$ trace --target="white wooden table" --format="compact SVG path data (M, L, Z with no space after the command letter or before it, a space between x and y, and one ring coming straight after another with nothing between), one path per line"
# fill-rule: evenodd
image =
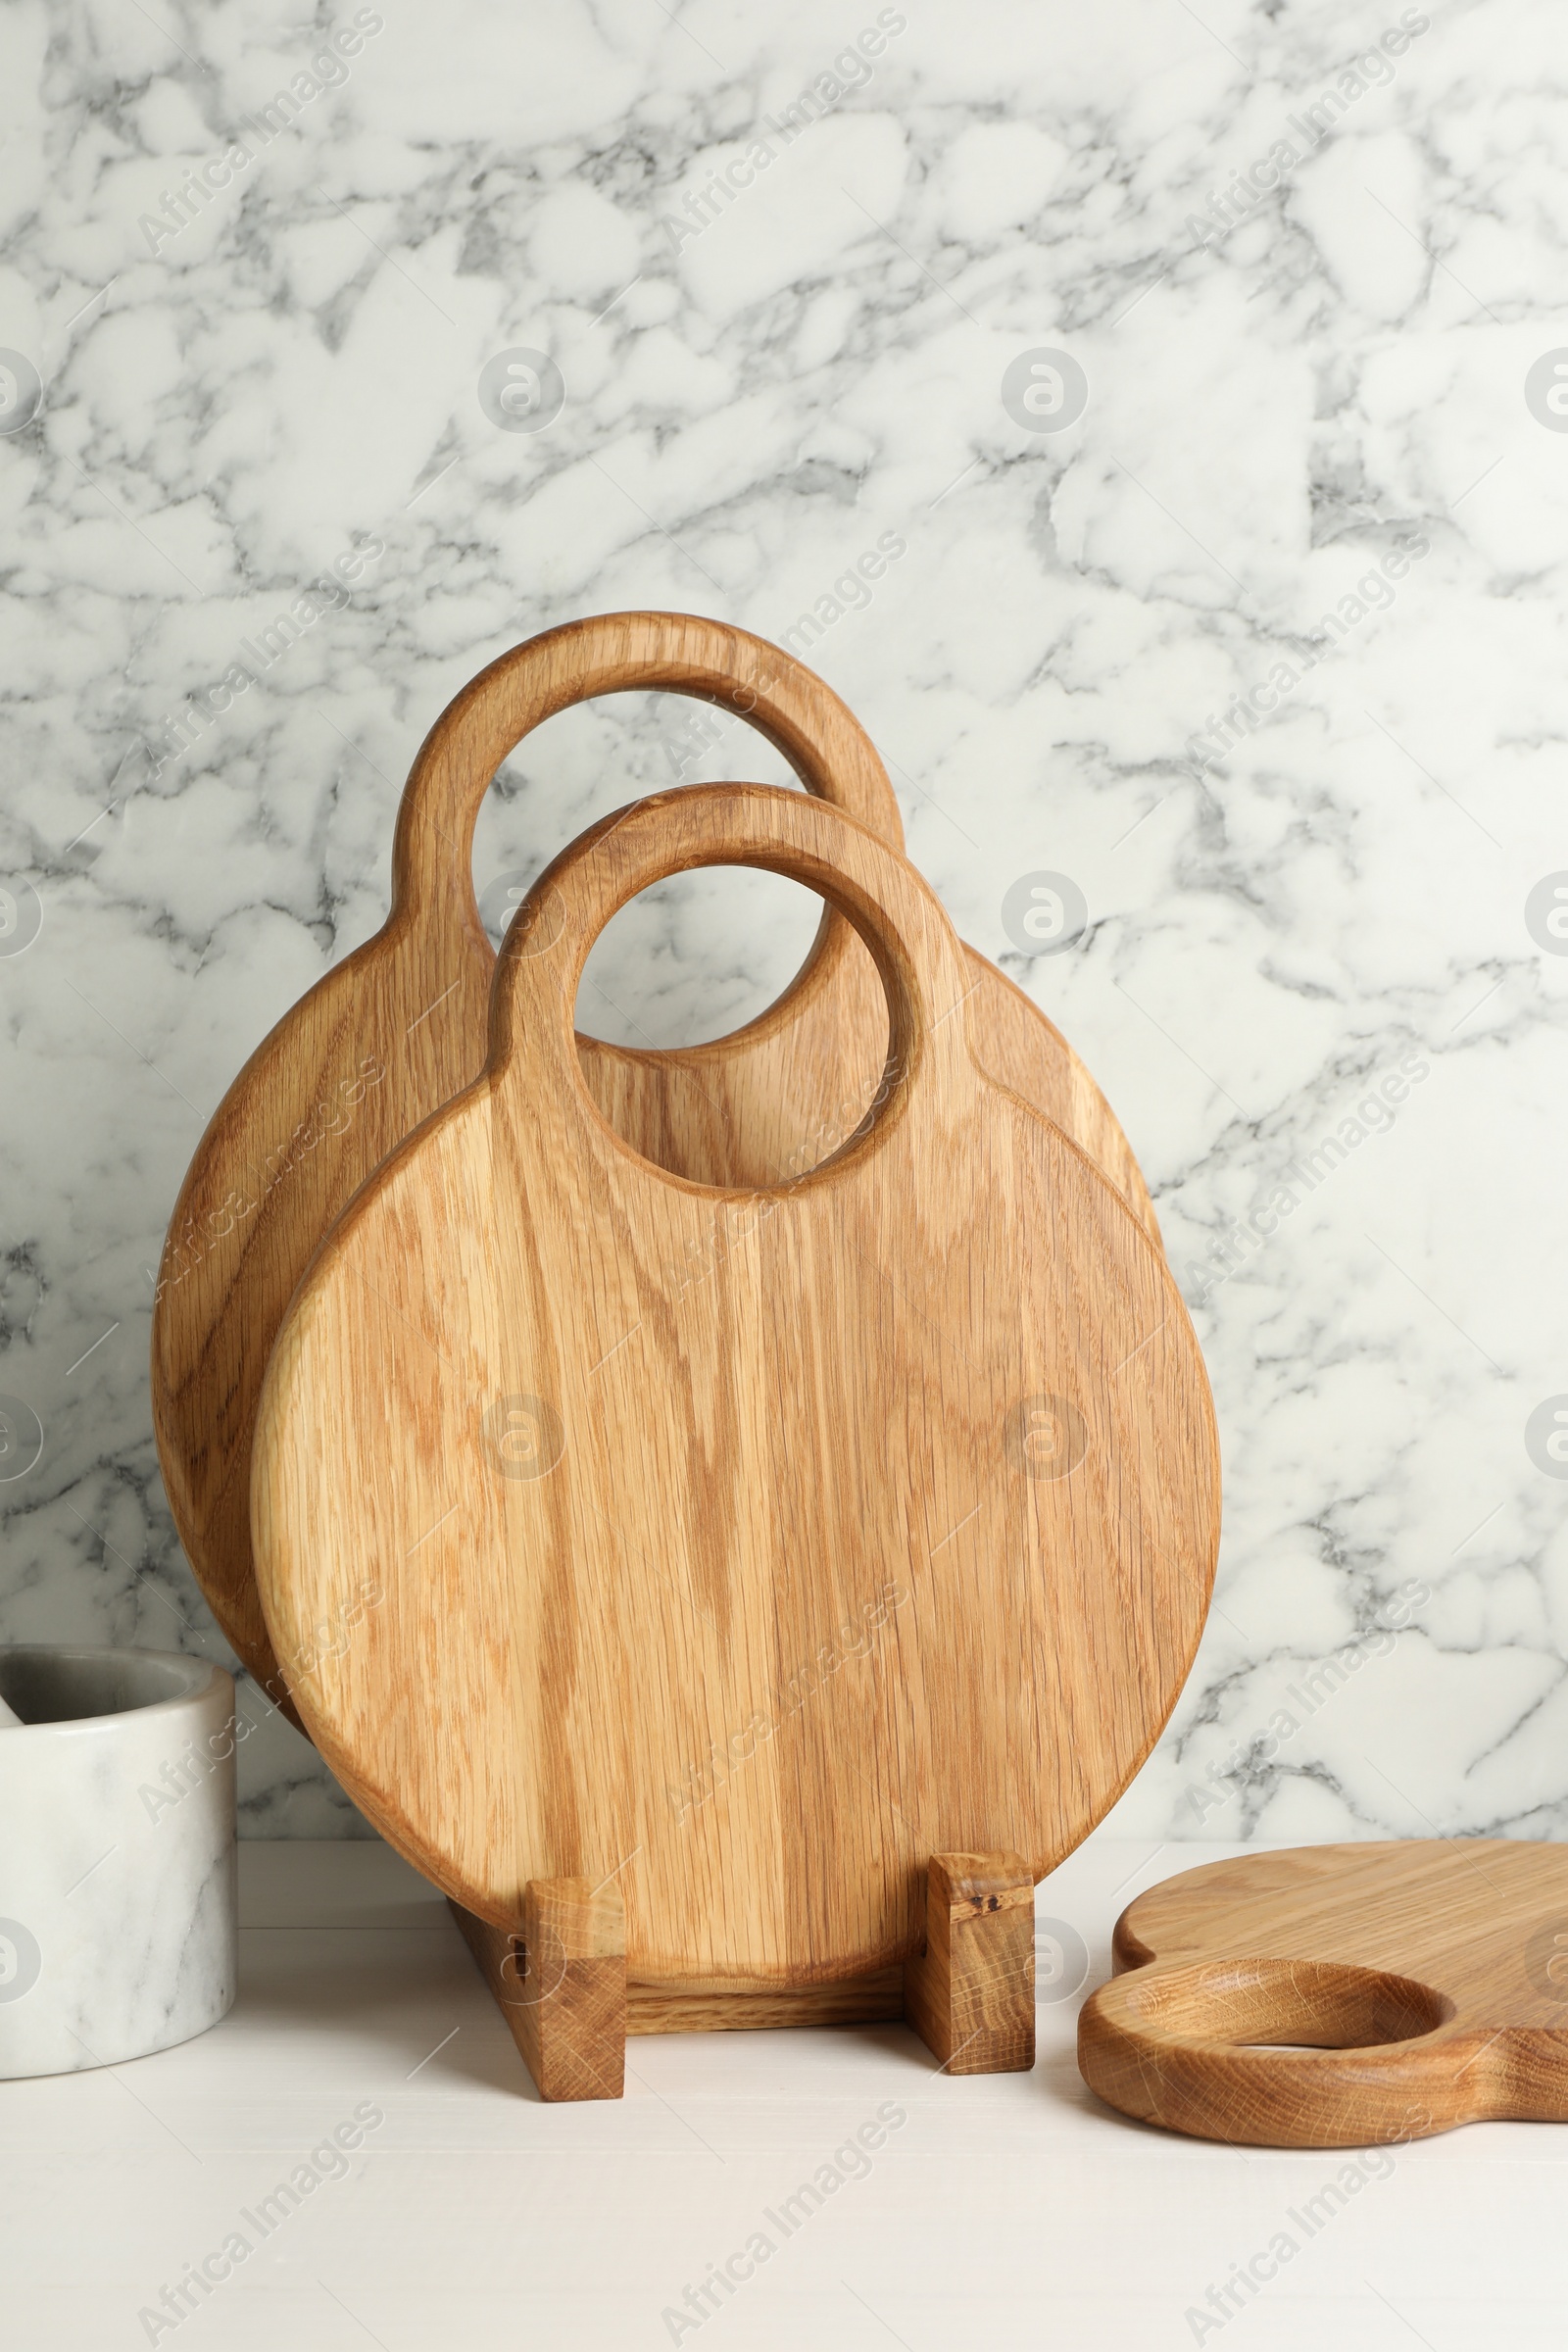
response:
M1099 2106L1079 2081L1072 2051L1077 1998L1043 1999L1034 2074L952 2081L903 2027L635 2040L622 2103L542 2106L442 1902L383 1845L293 1843L243 1848L242 1993L230 2017L196 2042L113 2071L0 2085L0 2320L8 2352L100 2352L156 2341L188 2352L450 2352L476 2344L630 2352L674 2342L760 2352L940 2352L988 2343L1111 2352L1223 2343L1226 2352L1471 2352L1479 2344L1560 2346L1568 2292L1568 2131L1494 2125L1365 2157L1354 2194L1324 2196L1346 2156L1225 2149L1138 2128ZM1113 1917L1142 1886L1235 1848L1146 1845L1100 1836L1039 1890L1039 1917L1065 1921L1086 1944L1093 1984L1103 1975ZM1243 2263L1277 2275L1226 2307L1225 2283Z

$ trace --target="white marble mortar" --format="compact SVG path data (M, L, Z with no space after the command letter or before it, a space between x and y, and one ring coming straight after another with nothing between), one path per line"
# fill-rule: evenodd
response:
M141 2056L185 2040L217 2022L233 2002L237 1974L233 1685L228 1673L204 1661L160 1652L69 1646L0 1646L0 1697L22 1721L0 1729L0 2080L81 2070Z

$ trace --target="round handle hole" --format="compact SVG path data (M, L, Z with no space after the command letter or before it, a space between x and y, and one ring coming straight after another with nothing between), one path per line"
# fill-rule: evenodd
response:
M752 1023L784 994L809 954L825 909L820 897L785 876L752 867L710 866L669 877L638 895L617 912L592 945L579 987L574 1020L580 1032L628 1049L664 1051L708 1044Z
M707 1045L756 1021L782 997L810 952L826 907L817 894L783 875L753 867L719 865L697 868L653 885L621 907L595 941L584 968L574 1013L578 1033L646 1052ZM647 1132L632 1136L612 1069L596 1070L585 1049L585 1075L612 1126L656 1161L698 1182L772 1189L807 1176L850 1141L884 1093L891 1030L886 994L862 941L851 939L834 988L838 1010L870 998L875 1006L858 1053L848 1049L834 1006L820 1004L803 1016L813 1026L802 1052L789 1051L790 1013L777 1035L781 1050L754 1064L724 1054L672 1069L664 1076L666 1118L657 1122L662 1135L679 1124L680 1153L655 1149Z
M1203 1963L1152 1972L1140 1987L1136 1971L1127 1981L1129 1997L1139 2024L1174 2039L1222 2043L1260 2050L1346 2049L1380 2047L1418 2037L1436 2030L1454 2014L1454 2003L1430 1986L1386 1971L1344 1964L1265 1958Z
M471 856L472 885L493 945L498 945L506 913L569 839L633 800L687 784L738 776L789 786L799 781L779 751L738 715L687 695L617 691L571 706L530 732L499 767L478 809Z

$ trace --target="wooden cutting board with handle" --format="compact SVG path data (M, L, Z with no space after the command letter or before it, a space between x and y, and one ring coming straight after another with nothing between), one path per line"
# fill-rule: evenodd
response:
M1210 1589L1219 1514L1217 1447L1202 1359L1162 1254L1104 1175L1052 1122L981 1069L968 1026L981 984L933 893L883 838L818 800L740 784L659 795L589 831L539 879L502 949L485 1073L376 1172L327 1237L283 1321L260 1401L252 1540L274 1650L309 1730L354 1800L407 1857L471 1914L512 1928L530 1881L615 1882L624 1900L626 1971L640 1982L743 1992L869 1974L908 1952L931 1855L1013 1851L1037 1879L1102 1816L1150 1747L1190 1666ZM860 928L885 986L892 1053L870 1120L827 1161L792 1184L743 1190L693 1183L646 1160L606 1123L586 1085L571 1019L585 954L616 907L665 874L708 863L757 864L802 881Z
M152 1337L152 1405L164 1477L179 1538L221 1629L253 1676L292 1714L256 1597L248 1520L252 1431L258 1392L280 1317L314 1249L360 1184L417 1124L474 1078L483 1060L493 956L473 897L470 869L473 823L496 767L545 717L600 693L655 689L698 696L748 718L785 755L806 786L901 845L898 808L877 754L843 703L810 671L760 638L690 615L628 612L581 620L520 644L474 679L439 718L416 760L398 815L391 912L384 928L313 988L257 1048L219 1107L194 1156L172 1220L157 1287ZM693 1049L645 1054L579 1037L578 1051L592 1095L619 1133L665 1166L705 1182L754 1183L799 1171L852 1131L874 1088L886 1050L886 1008L873 965L850 927L829 912L806 968L768 1013L732 1036ZM1128 1144L1099 1090L1055 1029L995 967L969 953L983 984L968 1014L977 1053L1089 1151L1157 1238L1154 1216Z
M1115 1977L1090 1999L1080 2016L1079 2062L1085 2081L1112 2107L1149 2122L1208 2138L1283 2147L1355 2147L1412 2139L1483 2119L1568 2121L1568 1848L1552 1843L1462 1838L1321 1846L1239 1857L1188 1872L1136 1897L1114 1931Z

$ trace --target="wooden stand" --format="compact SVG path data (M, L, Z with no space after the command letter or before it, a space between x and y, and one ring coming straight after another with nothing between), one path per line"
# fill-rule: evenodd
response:
M802 1989L726 1993L627 1981L623 1906L613 1882L596 1888L587 1878L530 1882L524 1889L521 1935L495 1927L454 1903L450 1906L543 2099L559 2101L620 2097L624 2086L624 2044L630 2034L906 2021L951 2074L969 2075L1029 2070L1035 2051L1032 1879L1020 1857L1004 1854L932 1856L928 1868L922 1948L903 1964L860 1979Z
M950 2074L973 2075L1029 2070L1035 2059L1034 1936L1033 1880L1019 1856L1003 1853L933 1855L927 1869L925 1945L904 1968L904 2016Z
M509 1934L453 1903L452 1909L543 2098L551 2102L622 2096L627 2014L623 1907L613 1884L595 1889L587 1879L533 1881L524 1889L522 1935Z

